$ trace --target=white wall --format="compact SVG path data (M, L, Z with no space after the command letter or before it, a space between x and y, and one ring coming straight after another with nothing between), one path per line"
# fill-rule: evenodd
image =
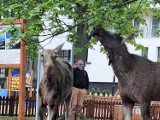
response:
M94 51L93 49L89 49L88 52L88 62L90 62L92 63L88 65L87 64L85 68L88 73L90 81L91 82L112 82L113 80L113 74L114 76L113 72L112 67L108 65L108 59L106 54L100 52L100 46L99 48L100 43L96 43L98 44L94 46Z
M52 49L63 43L65 43L62 49L65 50L70 50L72 48L72 44L68 42L67 41L66 37L67 39L66 35L67 37L67 33L64 33L64 34L54 37L51 41L51 39L46 40L46 41L41 43L42 46L46 49ZM39 37L39 39L40 41L45 39L45 37Z
M89 49L88 54L88 62L91 62L91 64L87 65L85 69L86 69L89 75L90 81L91 82L112 82L113 80L113 72L112 67L108 65L108 60L107 55L100 52L99 42L98 44L94 46L94 50ZM138 39L136 40L137 44L141 44L145 46L143 47L148 47L148 59L149 59L156 62L157 61L157 57L158 49L156 48L160 47L160 38L151 38L149 39ZM138 51L135 50L135 47L129 44L128 45L128 49L130 53L133 53L138 55L142 55L142 52L140 50ZM117 82L117 79L116 80Z
M64 50L68 50L72 48L72 44L67 42L67 37L68 33L66 31L66 33L56 36L53 38L48 39L44 42L39 43L45 48L48 49L52 49L65 42L65 44L64 44L62 49ZM63 21L67 24L73 24L73 20L66 18L68 17L63 16L59 16L61 19ZM45 29L49 29L50 27L49 23L51 22L49 21L47 21L47 16L43 16L45 17L41 20L44 21L45 25ZM39 41L42 41L48 37L50 36L41 36L40 38L39 36ZM51 34L50 33L50 31L46 31L48 30L44 31L39 35ZM54 29L54 27L52 30L53 33Z

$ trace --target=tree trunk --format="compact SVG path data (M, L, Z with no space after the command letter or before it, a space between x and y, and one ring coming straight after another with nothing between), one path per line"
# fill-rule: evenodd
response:
M77 40L78 41L74 42L74 50L76 49L80 49L80 52L79 52L75 54L74 55L74 63L78 61L77 60L81 59L82 60L85 62L87 61L88 51L88 47L87 49L86 44L88 40L88 33L86 32L88 29L88 25L85 23L79 23L77 26L76 32L76 36ZM86 6L88 5L84 6L83 6L77 3L77 8L76 12L77 12L79 16L77 17L82 18L83 15L86 11L88 7Z

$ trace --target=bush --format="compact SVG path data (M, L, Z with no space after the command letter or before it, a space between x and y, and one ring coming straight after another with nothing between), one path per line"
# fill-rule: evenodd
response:
M101 93L100 88L97 88L96 93L99 95Z
M111 92L110 91L108 88L106 92L108 96L109 96Z
M92 88L91 93L93 96L96 92L94 88Z
M107 93L105 89L103 89L102 94L104 97Z

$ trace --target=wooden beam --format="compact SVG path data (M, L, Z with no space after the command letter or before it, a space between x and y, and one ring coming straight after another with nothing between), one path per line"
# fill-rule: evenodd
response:
M20 64L0 64L0 68L6 69L15 68L20 68Z
M18 116L18 120L24 120L25 116L25 103L26 87L26 46L25 39L21 39L21 44L20 59L20 86L19 101L19 109ZM27 21L22 19L20 20L22 23L22 25L21 25L23 32L25 32L27 28L26 22Z

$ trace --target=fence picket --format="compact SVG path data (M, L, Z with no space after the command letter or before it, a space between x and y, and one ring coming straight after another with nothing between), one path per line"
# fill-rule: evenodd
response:
M15 116L18 116L18 110L19 106L18 108L19 102L19 100L17 96L15 99L15 104L16 102L15 107Z
M6 115L5 114L5 111L4 113L5 109L5 97L2 97L2 116Z
M2 104L1 106L2 97L0 95L0 116L2 113Z

